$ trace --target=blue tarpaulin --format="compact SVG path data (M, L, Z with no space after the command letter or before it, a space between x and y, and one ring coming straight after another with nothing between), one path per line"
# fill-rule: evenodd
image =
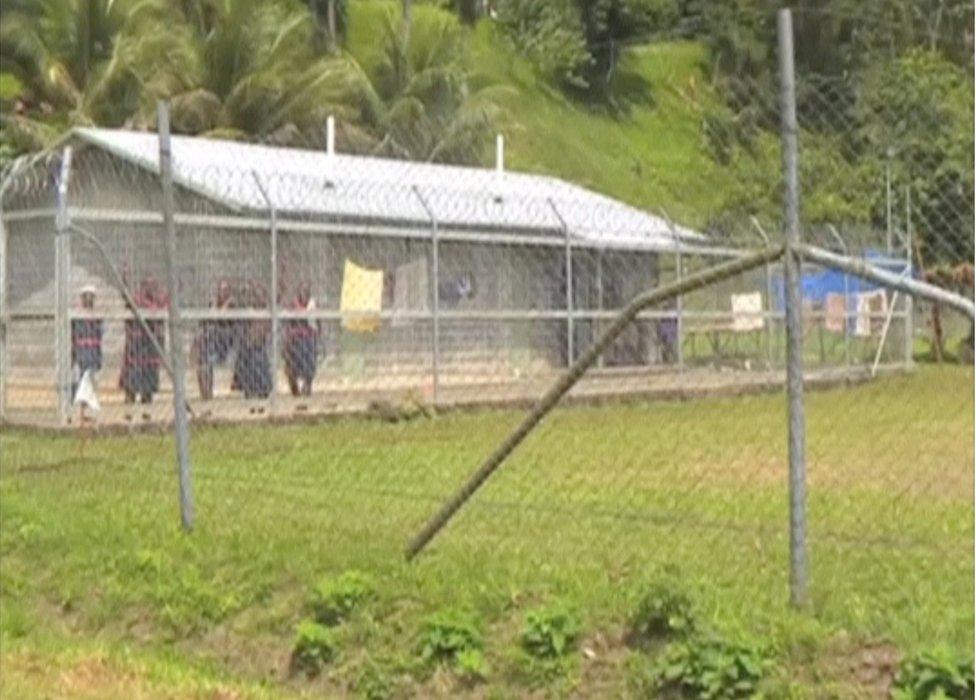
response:
M845 275L847 279L847 291L849 295L848 308L852 310L856 307L856 294L877 289L882 286L833 269L825 269L815 272L804 272L801 278L801 292L803 300L811 302L816 306L823 306L828 293L845 294ZM895 274L903 274L910 263L906 260L897 260L884 256L876 251L867 251L864 257L868 263ZM773 289L777 311L785 310L785 283L782 274L773 277Z

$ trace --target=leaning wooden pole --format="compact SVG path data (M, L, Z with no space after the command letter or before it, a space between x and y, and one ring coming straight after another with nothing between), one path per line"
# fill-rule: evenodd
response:
M726 263L711 267L677 281L640 294L628 304L610 326L567 370L546 393L519 425L450 498L411 541L406 550L406 560L412 560L436 535L552 409L636 317L644 309L730 277L735 276L778 259L783 254L784 246L773 246Z

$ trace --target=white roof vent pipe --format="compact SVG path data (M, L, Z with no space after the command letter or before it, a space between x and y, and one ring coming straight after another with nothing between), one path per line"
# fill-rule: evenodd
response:
M496 157L495 172L496 178L499 182L504 172L504 138L502 134L496 134ZM504 199L501 193L496 191L492 199L497 206L503 204Z
M326 147L327 155L332 156L335 154L335 121L334 116L329 115L327 119L327 131L326 135L327 139Z

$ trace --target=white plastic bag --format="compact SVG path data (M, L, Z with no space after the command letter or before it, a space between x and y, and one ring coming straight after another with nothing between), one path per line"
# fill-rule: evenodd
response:
M85 371L78 384L73 403L76 405L84 406L96 413L100 410L100 403L97 397L91 370L90 369Z

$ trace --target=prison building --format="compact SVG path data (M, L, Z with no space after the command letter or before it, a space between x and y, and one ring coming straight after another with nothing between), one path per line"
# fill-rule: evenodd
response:
M561 179L505 170L500 146L495 168L462 167L243 143L209 138L174 136L172 142L178 277L190 371L194 368L195 328L224 314L244 323L265 319L279 331L271 360L278 392L287 391L281 358L288 321L303 315L320 325L317 389L366 388L375 390L507 382L561 368L590 344L600 327L632 296L659 283L661 261L705 246L707 239L691 230ZM97 315L105 319L105 360L99 390L111 401L121 363L125 321L133 318L116 286L118 277L133 291L148 277L167 280L157 135L150 133L101 129L74 129L50 155L20 164L3 186L3 315L9 320L4 347L5 409L10 412L18 399L42 410L54 410L70 357L70 338L57 330L81 315L77 299L83 285L97 287ZM636 322L601 359L604 367L648 367L664 357L657 321ZM238 302L235 311L217 312L212 306L219 281L228 281ZM310 284L314 306L296 311L293 300L300 282ZM231 360L217 369L217 396L229 393Z

